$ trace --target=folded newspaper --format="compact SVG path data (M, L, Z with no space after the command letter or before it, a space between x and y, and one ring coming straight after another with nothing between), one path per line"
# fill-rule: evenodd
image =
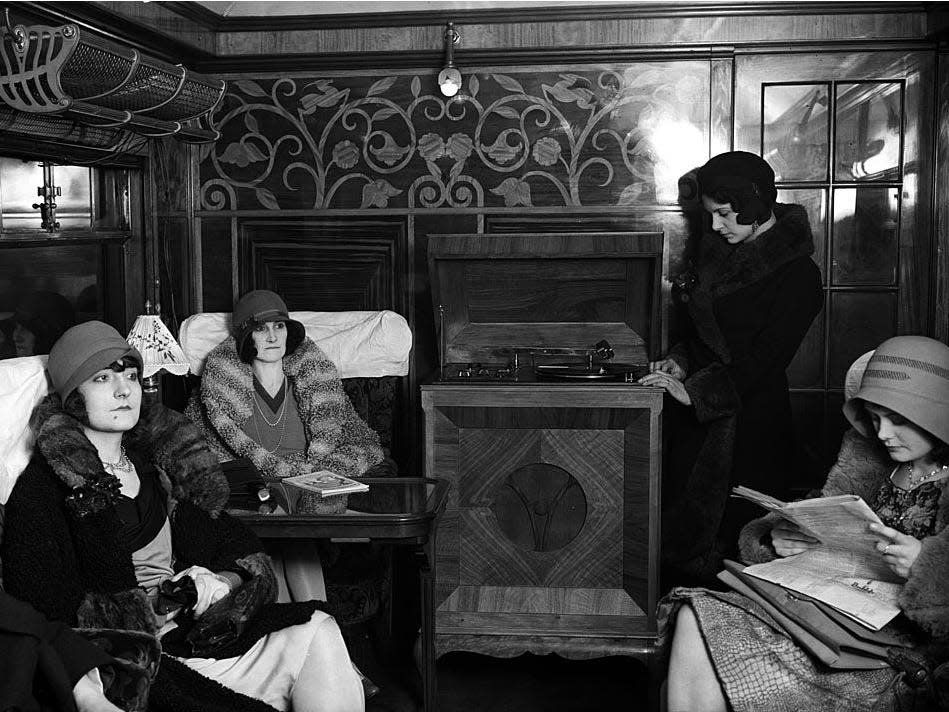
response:
M801 500L788 503L746 487L735 487L734 495L750 500L796 524L805 532L821 542L821 546L793 556L778 558L772 561L747 567L744 572L824 602L872 630L879 630L900 612L897 600L903 582L889 567L876 547L877 539L867 530L870 522L881 523L874 511L858 495L842 495Z
M327 470L314 472L285 478L280 482L308 491L316 493L324 497L368 491L369 485Z

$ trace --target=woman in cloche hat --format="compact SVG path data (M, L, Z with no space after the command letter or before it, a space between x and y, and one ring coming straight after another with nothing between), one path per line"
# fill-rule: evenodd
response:
M54 391L37 407L35 452L8 499L2 540L3 582L5 590L53 620L84 628L137 630L161 636L162 661L149 695L149 710L188 712L262 709L261 701L275 709L303 712L331 709L357 712L364 709L363 687L353 667L337 624L315 601L275 604L277 586L271 562L250 530L222 511L228 497L228 486L218 462L188 418L161 405L142 402L141 357L113 327L94 320L70 328L52 347L47 366Z
M667 687L669 712L743 710L884 711L946 709L949 702L949 526L949 346L922 336L899 336L883 342L870 357L856 393L849 394L843 411L853 428L845 434L838 456L822 490L822 496L858 494L877 514L883 524L869 524L865 535L882 563L902 585L897 600L902 613L882 630L908 648L871 669L830 669L801 648L763 608L737 592L713 592L702 589L675 589L660 605L660 628L673 631ZM753 564L804 552L820 544L774 513L750 522L741 533L740 546L743 562ZM900 660L914 661L904 667Z

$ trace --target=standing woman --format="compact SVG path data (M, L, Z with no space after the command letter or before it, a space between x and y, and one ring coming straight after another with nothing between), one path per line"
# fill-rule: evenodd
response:
M819 269L810 256L815 248L804 207L777 203L773 170L760 156L738 151L716 155L697 171L698 192L711 224L691 246L690 267L676 281L676 296L685 313L682 340L661 360L650 364L650 372L639 383L663 387L683 407L675 409L667 426L670 445L665 461L663 492L663 558L665 585L711 581L721 566L721 558L734 544L741 526L755 514L753 505L728 501L730 487L741 484L781 497L786 495L794 459L792 418L786 370L824 301Z

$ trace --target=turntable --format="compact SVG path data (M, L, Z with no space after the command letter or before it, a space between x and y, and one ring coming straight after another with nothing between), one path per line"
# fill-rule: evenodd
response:
M453 485L436 544L436 651L465 650L502 656L556 652L568 657L644 653L654 644L658 582L658 517L662 389L635 384L659 350L662 233L532 233L429 236L428 259L439 346L440 371L420 389L425 422L426 476L445 478Z

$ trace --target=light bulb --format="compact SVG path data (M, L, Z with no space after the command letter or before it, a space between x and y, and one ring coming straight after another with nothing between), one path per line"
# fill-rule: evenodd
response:
M446 66L439 74L437 80L441 93L446 97L452 97L456 95L460 89L462 80L460 72L454 66Z

